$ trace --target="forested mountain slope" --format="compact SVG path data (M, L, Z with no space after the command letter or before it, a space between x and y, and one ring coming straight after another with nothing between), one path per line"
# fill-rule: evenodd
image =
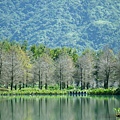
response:
M28 40L29 44L29 45L37 43L42 43L50 47L55 47L64 46L73 47L80 50L85 48L86 47L97 49L99 49L103 46L107 44L109 44L115 50L116 50L120 49L120 0L0 0L0 39L6 39L15 40L19 41Z

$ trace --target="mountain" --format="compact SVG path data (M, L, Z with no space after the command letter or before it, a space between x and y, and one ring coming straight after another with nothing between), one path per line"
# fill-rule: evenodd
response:
M120 0L1 0L0 3L0 39L6 39L15 40L20 42L24 40L28 40L29 45L35 44L42 43L50 47L57 47L64 46L73 47L79 50L81 50L87 47L89 48L98 49L102 48L103 46L107 44L111 46L114 50L119 50L120 48Z

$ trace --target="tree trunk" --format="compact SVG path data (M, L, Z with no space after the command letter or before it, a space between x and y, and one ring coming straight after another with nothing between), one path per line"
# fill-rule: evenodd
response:
M15 90L17 90L17 84L15 84Z
M107 89L108 89L108 85L109 77L109 73L108 75L107 73L106 78L104 81L104 88Z
M39 76L39 89L42 89L42 74L39 68L38 78Z
M13 90L13 83L11 81L11 90Z
M22 87L24 88L25 86L24 82Z
M18 85L19 90L21 90L22 86L22 82L20 81Z
M69 86L68 84L68 80L67 82L67 90Z
M61 65L60 68L60 91L62 88L62 74Z
M14 69L13 70L14 66L13 62L14 64L13 56L13 52L12 54L12 64L11 68L12 66L11 77L11 90L13 89L13 85L14 77L13 75Z
M46 79L45 88L46 90L48 86L47 83L47 78L48 80L47 75L46 73Z
M46 90L48 86L46 82L45 84L45 88Z
M90 84L91 83L87 82L86 88L89 89L90 85Z
M83 75L83 69L81 68L80 67L81 71L81 90L83 90L83 78L82 73Z
M40 81L40 88L42 91L42 81Z
M1 51L0 56L0 81L2 78L2 69L3 65L2 56L3 52L2 51L2 45L1 48L0 53Z
M62 88L62 84L60 80L59 87L60 85L60 91Z
M13 75L11 78L11 90L13 90Z

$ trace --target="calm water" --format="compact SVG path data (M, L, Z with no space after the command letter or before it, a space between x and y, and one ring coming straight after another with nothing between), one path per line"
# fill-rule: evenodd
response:
M113 96L111 97L106 96L92 97L88 97L64 96L36 96L30 97L24 96L26 97L0 97L0 120L120 120L120 118L115 118L115 113L113 109L113 108L118 107L120 107L120 96L118 97Z

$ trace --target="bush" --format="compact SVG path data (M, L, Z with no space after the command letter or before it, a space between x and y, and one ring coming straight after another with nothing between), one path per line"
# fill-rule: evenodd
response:
M59 90L59 86L57 85L53 86L48 86L48 89L51 90Z
M4 88L0 88L0 91L10 91L8 89Z
M72 86L68 86L67 90L70 90L75 88Z
M117 88L114 92L115 95L120 95L120 88Z
M109 89L97 88L99 89L94 89L87 91L88 94L95 95L113 95L114 94L114 90L113 89Z

